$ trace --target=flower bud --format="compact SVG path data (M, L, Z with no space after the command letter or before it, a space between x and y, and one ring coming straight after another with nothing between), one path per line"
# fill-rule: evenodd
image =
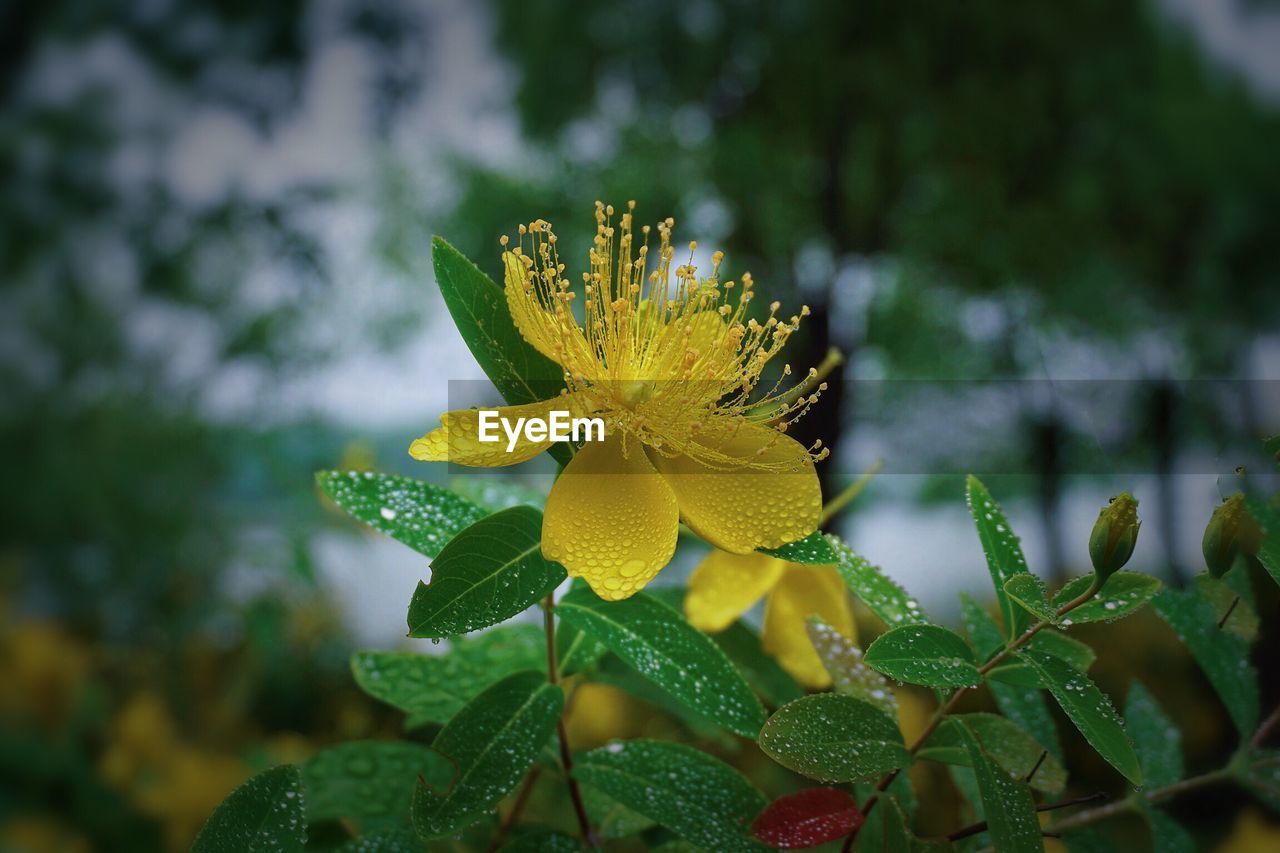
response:
M1089 539L1089 553L1099 582L1103 582L1128 562L1134 550L1141 523L1137 516L1138 502L1127 491L1113 498L1102 509Z
M1237 556L1242 555L1250 557L1256 555L1263 538L1262 531L1246 509L1243 494L1237 491L1215 509L1205 531L1202 543L1202 550L1208 570L1213 577L1220 578L1231 569Z

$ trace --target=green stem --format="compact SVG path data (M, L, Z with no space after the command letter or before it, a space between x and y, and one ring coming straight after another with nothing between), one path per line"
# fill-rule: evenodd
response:
M573 762L563 712L557 722L557 734L561 763L570 796L584 842L593 849L599 848L599 841L590 823L579 785L573 774ZM544 624L546 639L548 674L548 682L555 685L560 681L556 653L554 611L554 592L548 594L544 602Z
M874 475L884 467L884 460L880 459L875 462L860 477L824 506L820 517L819 528L823 527L859 495L863 491Z

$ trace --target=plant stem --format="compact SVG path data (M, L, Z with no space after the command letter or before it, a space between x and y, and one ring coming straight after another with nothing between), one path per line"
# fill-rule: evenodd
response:
M908 748L908 753L914 757L970 688L962 687L956 689L944 704L936 711L923 731ZM978 669L980 675L984 676L1028 642L1038 633L1053 624L1053 620L1041 620L1029 628L1017 638L1006 643L1004 648ZM860 809L864 817L874 808L880 796L893 782L901 771L900 767L891 771L882 778L867 801ZM1053 616L1055 620L1085 603L1094 597L1101 587L1096 577L1085 592L1056 610ZM857 834L856 829L846 837L841 853L850 853Z
M859 495L870 481L872 477L884 467L884 459L878 459L856 480L823 507L819 522L819 528L824 526Z
M1261 724L1245 746L1227 766L1139 794L1136 792L1128 798L1097 808L1081 812L1053 826L1054 831L1065 831L1098 822L1133 809L1140 797L1153 804L1231 779L1235 773L1235 763L1238 758L1258 749L1267 736L1280 722L1280 706L1278 706Z
M582 797L579 784L572 774L573 768L572 757L563 712L557 722L557 734L561 763L570 796L584 842L593 849L599 847L599 841L590 823ZM554 592L548 594L544 602L544 623L547 646L548 679L551 684L557 684L559 680L558 666L556 656L554 609Z
M1259 727L1250 740L1248 746L1249 750L1254 750L1258 749L1269 734L1280 722L1280 706L1277 706Z
M1036 806L1036 812L1043 812L1066 808L1095 801L1107 797L1106 793L1098 792L1093 794L1055 803L1040 804ZM988 822L984 820L956 830L944 837L949 841L957 841L980 833L988 829Z

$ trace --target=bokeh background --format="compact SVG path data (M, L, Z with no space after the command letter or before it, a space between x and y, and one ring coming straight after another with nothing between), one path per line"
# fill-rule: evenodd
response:
M1183 585L1199 570L1202 526L1243 465L1252 478L1274 471L1258 440L1280 425L1280 5L1264 0L1166 0L1053 4L648 0L644 2L149 2L0 3L0 287L0 432L5 452L0 507L0 850L183 850L212 808L253 769L303 757L325 742L397 732L399 720L355 691L345 665L353 648L405 646L404 608L426 564L397 543L366 535L316 498L313 470L369 466L444 482L452 473L412 464L404 450L448 404L448 380L483 379L445 313L430 270L430 235L440 234L497 276L498 236L539 215L555 222L570 261L585 257L594 201L638 199L641 220L675 216L678 236L726 250L731 277L749 269L769 296L814 308L790 359L807 366L837 346L849 359L803 430L836 449L823 477L834 491L880 457L887 468L837 525L853 544L945 618L962 588L981 596L990 583L962 501L962 473L979 472L1008 509L1035 569L1053 581L1088 570L1085 542L1098 506L1121 488L1139 496L1145 523L1133 567ZM1135 669L1183 725L1193 771L1228 744L1224 712L1158 621L1138 620L1096 633L1102 686L1121 693ZM1240 814L1262 823L1242 794L1199 798L1179 816L1209 845L1230 836ZM1262 586L1263 649L1276 648L1274 587ZM1275 659L1262 661L1264 702L1277 700ZM579 723L586 738L607 736L604 711ZM503 474L539 487L546 467Z

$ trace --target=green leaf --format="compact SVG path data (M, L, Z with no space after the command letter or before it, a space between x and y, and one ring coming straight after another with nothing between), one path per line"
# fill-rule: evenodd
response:
M426 840L452 834L491 809L519 783L554 730L563 709L564 695L559 685L549 684L544 673L529 671L510 676L485 690L458 712L436 737L431 747L451 761L456 770L449 789L441 791L420 782L412 804L412 821L419 835Z
M1035 575L1028 572L1014 575L1004 584L1004 591L1011 600L1040 621L1055 621L1055 615L1048 602L1046 589L1042 580Z
M336 853L422 853L422 843L408 825L401 827L388 826L366 833L357 838L349 840L334 849Z
M803 695L805 691L772 657L764 652L759 636L754 629L741 620L737 620L724 630L710 637L735 665L758 695L771 706L778 707Z
M448 787L453 774L453 766L448 760L430 748L416 743L389 741L353 741L328 747L315 754L300 767L306 795L307 819L312 822L350 817L368 821L407 820L418 776L436 787Z
M885 850L894 853L944 853L954 849L954 845L946 840L920 838L911 831L907 817L895 796L883 795L883 806L872 814L858 834L858 851ZM869 829L875 823L874 843L868 843Z
M410 604L408 617L409 635L415 637L438 638L473 631L502 622L530 607L560 584L567 576L562 566L543 557L541 551L542 513L530 507L518 506L481 519L457 535L433 561L430 584L419 583Z
M817 616L810 616L806 621L806 628L809 638L825 668L832 679L835 692L851 696L873 704L896 720L898 712L897 699L887 679L866 664L863 653L859 647Z
M1243 771L1242 782L1261 802L1274 812L1280 813L1280 750L1259 750L1251 755L1249 763Z
M987 713L971 713L948 717L917 754L918 758L965 766L972 766L965 739L959 729L962 722L977 738L984 751L1010 776L1036 789L1050 793L1058 793L1066 786L1067 771L1044 746L1010 720L999 715ZM1034 775L1027 779L1034 769Z
M306 840L305 807L301 776L296 766L283 765L257 774L234 790L213 813L198 834L191 848L192 853L253 853L257 851L276 853L302 853Z
M470 638L455 638L448 654L437 655L402 652L364 651L352 655L351 667L356 682L365 693L407 713L406 728L415 728L427 723L444 723L485 688L503 677L524 670L546 668L545 634L541 628L531 625L511 625L494 629Z
M1184 774L1180 732L1141 683L1135 681L1131 684L1124 711L1126 728L1132 739L1142 770L1144 784L1150 788L1160 788L1181 780Z
M596 788L634 812L642 815L708 851L761 851L767 849L750 838L749 823L766 804L766 797L735 769L706 754L685 745L648 740L613 743L578 756L573 775L584 784Z
M793 563L827 565L838 563L839 556L826 537L821 531L816 530L802 539L774 548L762 548L757 550Z
M965 745L976 777L990 836L994 847L1002 853L1021 853L1025 851L1042 851L1044 846L1036 810L1029 788L1015 781L992 761L983 749L977 736L963 721L957 727Z
M1249 580L1249 567L1245 562L1237 560L1233 568L1220 580L1207 573L1196 575L1195 582L1198 591L1214 608L1215 624L1221 624L1223 628L1239 636L1249 644L1256 640L1261 623L1257 613Z
M1058 658L1082 672L1088 672L1096 658L1096 653L1092 647L1067 635L1050 629L1041 631L1027 644L1029 648L1038 650Z
M508 403L515 405L547 400L564 385L563 369L538 351L524 339L511 318L503 288L442 238L437 236L432 239L432 259L437 283L455 324L479 365Z
M1161 582L1153 577L1136 572L1117 571L1105 583L1100 591L1087 602L1064 615L1058 622L1063 626L1095 622L1109 622L1129 616L1147 604L1160 590ZM1052 605L1056 610L1086 592L1094 580L1094 574L1073 578L1053 596Z
M1055 657L1033 650L1018 652L1017 657L1027 663L1039 676L1042 684L1050 692L1071 721L1100 755L1132 783L1138 785L1142 784L1142 772L1131 742L1110 701L1087 676Z
M664 712L677 720L701 741L712 742L726 749L738 749L736 737L725 730L716 720L692 708L682 700L676 698L617 657L611 654L605 656L591 675L591 682L614 687Z
M556 607L562 620L602 642L619 658L674 698L706 717L743 736L755 737L765 719L764 709L748 684L712 640L688 624L678 612L642 591L622 601L604 602L588 589L577 589L566 594Z
M838 557L836 570L850 590L887 625L893 627L916 624L929 624L918 602L893 581L883 574L881 570L853 552L840 538L828 533L828 540Z
M1194 592L1165 589L1153 600L1153 608L1171 627L1188 649L1224 703L1241 737L1249 737L1257 726L1260 712L1260 703L1256 673L1249 661L1249 648L1246 642L1230 631L1218 630L1212 606Z
M780 764L805 776L825 782L849 782L876 777L889 771L909 766L911 759L895 719L871 703L841 694L827 693L806 696L782 707L768 720L760 734L759 743L762 750Z
M366 472L323 471L316 474L317 485L332 501L354 518L429 557L435 557L453 537L486 515L484 510L444 488L406 477Z
M1010 638L1018 637L1032 624L1028 613L1014 604L1005 591L1004 584L1016 575L1029 572L1018 538L1012 531L1002 510L979 480L971 475L967 479L966 497L986 559L1005 626L1005 635Z
M513 838L499 850L503 853L577 853L581 848L579 841L573 837L542 827L531 827L519 826L513 832Z
M1280 511L1268 503L1254 496L1246 496L1246 505L1250 515L1264 534L1256 555L1257 559L1276 583L1280 585Z
M865 660L867 664L882 673L900 681L934 687L978 686L982 680L971 649L960 636L942 626L924 625L913 625L893 629L878 637L866 651Z
M1164 812L1152 806L1144 804L1142 811L1148 822L1152 833L1152 848L1155 853L1194 853L1201 848L1190 833L1180 824Z
M580 785L584 804L593 827L602 839L610 840L622 838L641 832L655 825L654 821L625 806L603 792L588 785Z
M1058 658L1083 673L1087 672L1096 658L1096 654L1091 647L1064 634L1049 630L1044 630L1039 633L1026 644L1027 648L1033 649ZM1040 680L1037 674L1029 670L1025 664L1015 659L1010 659L1007 663L1003 663L987 673L990 680L1015 685L1030 687L1040 687Z
M1031 688L1015 686L988 681L988 686L1001 712L1013 722L1029 733L1049 750L1051 755L1061 762L1064 757L1054 722L1046 704L1038 684ZM1004 641L999 628L985 610L965 594L961 594L961 611L966 630L981 660L986 661L1003 647Z

